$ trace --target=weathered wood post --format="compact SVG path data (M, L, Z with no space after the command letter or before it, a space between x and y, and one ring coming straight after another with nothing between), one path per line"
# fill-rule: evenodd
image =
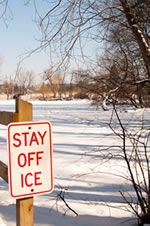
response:
M34 224L34 214L33 201L33 197L31 197L29 198L17 199L16 202L16 226L33 226ZM16 111L13 115L13 122L19 122L28 121L32 121L32 104L25 101L21 99L16 99Z
M21 99L16 99L16 111L15 113L2 111L1 113L0 111L0 123L4 125L7 125L12 122L19 122L28 121L32 121L32 104L25 101ZM16 202L16 225L19 226L33 226L34 224L34 216L33 201L33 197L29 197L31 198L17 199ZM2 177L8 184L8 166L4 163L0 161L0 177Z

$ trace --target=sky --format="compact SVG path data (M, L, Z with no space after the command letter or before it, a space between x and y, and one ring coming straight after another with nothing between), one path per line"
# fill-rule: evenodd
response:
M14 78L17 65L21 59L25 59L20 63L24 71L33 71L39 80L41 80L41 78L43 71L51 66L49 52L49 50L36 52L29 57L25 57L29 53L40 45L39 41L41 36L41 32L36 23L35 22L35 8L33 4L34 1L30 1L28 5L24 5L25 0L9 0L9 9L7 10L6 19L5 21L1 19L0 22L0 41L1 39L0 48L0 80L6 80L4 79ZM40 8L40 13L42 12L44 16L51 5L50 1L47 8L46 1L39 1L35 2L38 3L38 11ZM84 47L87 51L87 55L92 52L91 50L95 41L88 42L86 39ZM75 62L74 57L71 63L71 72L75 67ZM79 58L79 66L83 68L83 65ZM78 49L76 46L76 52ZM93 51L95 57L95 51ZM94 58L92 55L92 61ZM53 57L53 58L55 62L55 57ZM68 77L71 75L69 73ZM97 47L94 48L97 49Z
M0 22L0 33L1 39L0 37L1 42L0 47L0 57L2 64L0 70L0 79L3 79L7 77L13 77L15 73L17 63L27 55L24 54L28 53L39 45L40 33L39 29L34 21L34 15L35 15L33 3L32 1L28 6L24 5L24 0L9 0L9 6L10 10L7 10L7 18L6 22L2 20ZM34 71L36 75L40 75L45 69L49 67L49 56L45 53L40 51L39 53L32 54L31 56L24 59L21 64L23 69L26 70Z

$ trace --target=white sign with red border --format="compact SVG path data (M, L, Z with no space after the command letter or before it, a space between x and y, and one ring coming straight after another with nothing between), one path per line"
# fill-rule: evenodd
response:
M12 123L8 125L8 141L7 139L8 146L9 164L8 162L9 182L9 187L10 195L14 198L22 198L51 192L53 189L53 178L52 155L52 146L51 123L47 122L30 122Z

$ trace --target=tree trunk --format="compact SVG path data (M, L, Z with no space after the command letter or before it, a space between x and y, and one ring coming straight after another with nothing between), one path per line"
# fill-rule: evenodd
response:
M120 0L122 6L128 23L136 40L139 47L146 67L148 76L150 77L150 48L149 44L146 39L144 34L142 32L138 27L138 24L137 24L135 19L131 11L127 0Z

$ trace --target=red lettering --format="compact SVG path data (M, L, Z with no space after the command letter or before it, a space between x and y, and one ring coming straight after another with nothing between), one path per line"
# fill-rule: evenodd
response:
M38 171L40 172L35 172L34 174L30 173L28 173L25 175L21 174L21 186L22 188L26 186L29 187L33 186L33 185L37 186L42 185L42 182L40 180L41 178L40 177L42 173L43 172Z
M44 138L47 132L46 130L43 135L39 132L41 131L38 131L38 133L41 139L41 143L43 146L44 142Z
M35 132L33 132L31 138L29 145L30 147L34 141L35 142L36 142L37 145L39 145L39 143Z
M41 172L35 172L35 186L40 185L42 185L42 182L38 182L39 179L40 181L40 177L37 176L41 174Z
M42 135L40 131L37 132L32 132L32 134L29 142L29 136L27 136L31 134L28 132L16 133L13 135L13 139L15 142L14 141L13 146L18 147L19 147L23 144L24 146L28 146L28 145L30 146L35 142L38 146L40 142L42 146L44 143L44 139L47 132L48 131L44 131L44 132ZM39 135L39 139L41 140L38 140L37 134ZM22 141L21 139L22 137Z
M24 183L23 178L23 174L21 174L21 186L23 189L24 186L24 184L23 181Z
M18 155L18 165L19 165L19 167L24 167L26 165L27 161L26 155L24 153L22 153ZM22 158L21 158L22 157ZM22 159L22 160L21 160Z
M45 153L42 151L39 152L36 152L36 164L39 165L39 160L43 158L42 157L38 155Z
M25 183L27 187L30 187L34 184L32 183L29 184L27 180L28 178L28 176L33 176L33 174L32 173L28 173L27 175L26 173L25 179Z
M41 154L42 156L44 153L44 151L40 151L38 152L30 152L26 154L24 153L20 153L18 156L18 161L17 159L19 167L25 167L26 165L31 166L31 162L35 160L37 166L38 164L39 166L40 161L42 158Z
M22 135L24 135L24 145L27 146L27 134L28 136L29 132L23 132Z
M18 144L14 143L12 144L16 147L19 147L21 144L21 140L15 136L20 136L20 134L19 133L15 133L13 136L13 139L18 142Z
M35 152L31 152L29 153L28 154L28 166L31 166L31 160L34 160L34 158L30 156L35 155Z

